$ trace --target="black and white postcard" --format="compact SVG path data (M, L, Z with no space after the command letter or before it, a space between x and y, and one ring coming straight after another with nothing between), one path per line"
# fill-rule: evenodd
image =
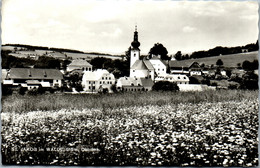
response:
M2 0L1 13L1 131L1 153L3 165L93 166L142 166L209 167L258 167L258 113L259 109L258 94L258 19L258 1L175 1L103 0Z

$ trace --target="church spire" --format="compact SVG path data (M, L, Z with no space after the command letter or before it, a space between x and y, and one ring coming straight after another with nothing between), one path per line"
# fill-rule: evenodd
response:
M139 45L140 47L140 42L138 40L138 34L137 29L137 25L135 25L134 39L134 40L131 44L133 48L138 49Z

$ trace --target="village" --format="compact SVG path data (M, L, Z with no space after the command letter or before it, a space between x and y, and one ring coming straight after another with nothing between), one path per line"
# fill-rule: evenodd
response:
M15 92L24 93L27 91L49 91L51 92L60 91L60 88L67 88L62 90L67 93L102 93L125 92L131 92L152 91L155 83L162 82L166 82L175 83L180 91L198 91L222 89L239 89L239 82L247 72L247 70L240 67L224 67L223 63L216 63L216 65L210 65L198 63L195 58L191 63L175 60L174 56L169 60L162 60L160 55L154 55L150 58L146 57L141 57L140 52L140 43L138 40L138 35L137 28L135 28L134 36L130 51L130 58L129 75L117 78L116 78L114 74L105 69L94 69L90 62L90 57L80 57L80 53L75 53L73 59L71 58L70 64L67 65L65 70L40 68L18 68L2 69L2 85L4 89L8 89ZM72 81L67 77L72 75L76 76L80 79L74 81L74 85L69 85ZM36 59L35 55L29 53L28 57L32 59ZM258 75L258 68L253 70L253 74ZM47 56L51 56L51 52L46 52ZM255 83L257 83L257 78L259 77L255 77ZM60 54L58 57L62 57Z

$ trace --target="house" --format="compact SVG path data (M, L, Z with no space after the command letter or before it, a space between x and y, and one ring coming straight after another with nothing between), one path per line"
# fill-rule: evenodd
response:
M178 84L189 84L189 77L185 75L181 74L167 74L164 76L160 76L155 78L155 82L161 81L165 81L174 82Z
M189 66L188 70L189 69L190 76L197 75L202 75L202 69L198 62L194 62Z
M169 65L171 73L174 74L185 74L190 76L197 75L202 75L202 69L198 62L195 62L191 63L191 64L185 61L169 61Z
M75 59L77 60L73 60L67 67L67 71L70 71L68 72L75 70L90 71L92 71L92 65L85 60L81 59Z
M95 71L84 71L83 77L82 78L82 82L83 90L87 92L96 92L103 91L107 89L109 91L107 92L112 92L111 86L115 84L115 78L113 74L108 72L108 71L103 69L99 69Z
M161 60L158 56L154 56L150 59L149 60L153 67L155 71L156 76L164 76L166 75L167 65L166 63Z
M61 72L59 70L55 69L45 69L27 68L11 68L8 74L7 73L6 81L10 83L12 83L13 86L20 86L29 88L27 89L38 88L39 86L46 87L61 87L62 85L63 76Z
M152 90L153 82L151 78L142 78L126 77L120 77L117 82L116 87L118 91L148 91Z

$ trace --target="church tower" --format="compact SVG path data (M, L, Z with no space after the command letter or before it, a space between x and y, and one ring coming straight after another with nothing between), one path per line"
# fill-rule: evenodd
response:
M131 44L130 62L130 69L134 63L138 60L139 60L140 56L140 48L139 50L140 42L138 41L138 37L137 26L135 26L134 39L132 43Z

